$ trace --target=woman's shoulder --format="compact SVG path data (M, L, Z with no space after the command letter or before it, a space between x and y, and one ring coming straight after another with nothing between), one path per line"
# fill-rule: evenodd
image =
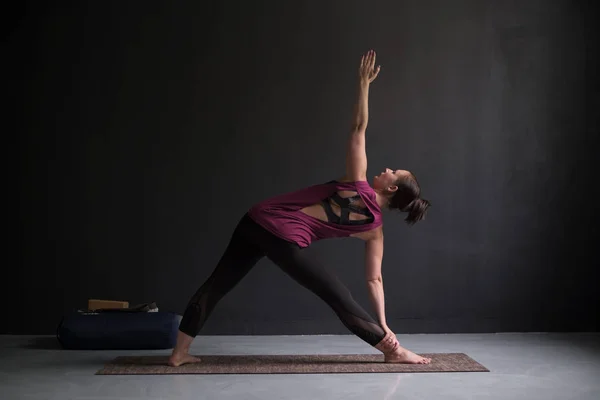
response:
M367 195L371 197L375 197L376 195L375 191L368 181L364 180L359 180L351 182L351 183L357 192L358 192L364 195Z
M360 195L364 198L369 198L371 201L376 202L376 193L375 191L367 180L351 180L342 178L337 180L330 181L330 183L334 184L336 190L341 191L353 191Z
M370 184L366 179L364 180L353 180L345 178L342 178L331 181L331 183L336 183L344 185L350 185L362 188L362 189L366 189L367 188L372 189L371 185Z
M360 187L360 188L373 190L373 189L370 184L367 180L359 180L353 182L356 187Z
M383 224L379 224L378 226L370 230L362 232L358 232L350 235L352 237L360 239L364 241L379 240L383 240Z

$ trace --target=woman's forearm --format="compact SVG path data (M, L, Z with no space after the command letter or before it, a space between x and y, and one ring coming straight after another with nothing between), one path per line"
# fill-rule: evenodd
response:
M380 70L380 66L375 67L375 63L376 55L374 50L369 50L366 54L362 56L359 70L358 93L358 98L355 107L353 126L353 131L362 131L366 130L368 119L368 97L370 84L377 76Z
M369 295L371 302L377 317L377 319L381 326L387 327L387 324L385 316L385 303L384 294L383 283L381 279L376 279L374 280L369 280L367 283Z
M368 104L369 86L370 86L369 82L359 78L357 99L355 104L352 125L353 123L353 131L360 131L365 132L368 122Z

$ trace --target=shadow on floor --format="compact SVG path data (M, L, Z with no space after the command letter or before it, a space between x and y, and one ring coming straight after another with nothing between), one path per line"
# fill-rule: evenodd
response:
M588 351L592 351L596 353L600 353L600 332L575 332L573 333L548 333L547 338L553 343L565 343L582 348L586 349Z
M39 338L34 338L23 344L18 347L22 348L31 349L52 350L63 349L56 337L37 337Z

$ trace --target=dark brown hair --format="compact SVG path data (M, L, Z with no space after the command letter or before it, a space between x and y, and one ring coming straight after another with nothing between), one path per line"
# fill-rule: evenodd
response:
M428 209L432 204L427 200L420 198L420 187L416 178L411 172L408 176L400 178L395 184L398 188L396 192L390 198L388 207L391 209L396 209L409 214L405 219L406 224L412 225L421 220L424 219Z

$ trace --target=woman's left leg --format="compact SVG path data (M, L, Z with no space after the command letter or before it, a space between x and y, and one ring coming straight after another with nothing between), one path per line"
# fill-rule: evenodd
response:
M220 300L236 286L249 272L260 259L264 256L264 252L253 242L254 224L246 214L240 221L232 235L228 245L212 273L190 299L187 305L179 327L177 342L169 361L170 366L178 366L190 362L197 362L201 360L189 355L189 350L191 343L201 330Z

